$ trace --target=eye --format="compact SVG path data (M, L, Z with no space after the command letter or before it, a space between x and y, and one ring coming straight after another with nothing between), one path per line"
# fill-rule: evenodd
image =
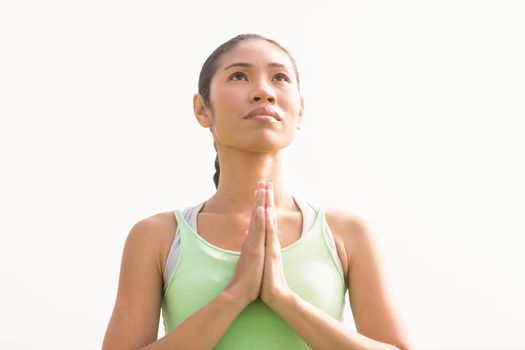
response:
M246 75L244 73L240 72L236 72L231 75L230 76L230 80L242 80L242 77L246 78ZM237 79L238 78L240 79Z
M284 81L291 82L291 80L286 74L282 73L277 73L277 74L273 76L281 79L277 79L280 81Z

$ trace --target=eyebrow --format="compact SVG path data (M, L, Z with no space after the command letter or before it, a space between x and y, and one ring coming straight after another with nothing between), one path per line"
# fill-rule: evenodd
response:
M249 63L243 62L236 62L238 63L233 63L225 67L224 70L225 71L233 67L239 66L240 67L245 67L249 68L254 66L253 65ZM287 66L283 64L274 62L272 62L268 64L268 68L275 67L285 68L289 70L291 69Z

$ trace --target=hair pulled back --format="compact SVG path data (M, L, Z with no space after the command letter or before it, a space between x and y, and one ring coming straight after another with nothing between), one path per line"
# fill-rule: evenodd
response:
M297 81L299 87L299 76L296 63L289 51L274 40L270 39L258 34L240 34L218 46L206 60L203 65L200 72L198 86L198 92L202 97L206 106L211 109L210 96L210 85L217 68L217 61L222 55L229 51L242 41L252 39L256 39L265 40L273 44L285 52L289 57L292 62L294 71ZM217 153L215 161L215 172L213 179L216 188L218 188L220 170L219 159L216 145L214 141L214 147ZM213 133L212 129L209 130Z

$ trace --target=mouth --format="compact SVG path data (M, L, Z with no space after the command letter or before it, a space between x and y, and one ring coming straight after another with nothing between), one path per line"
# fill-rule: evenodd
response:
M281 118L278 113L277 113L270 108L268 107L260 107L253 110L244 117L244 119L249 119L257 116L258 117L263 116L267 117L271 117L278 121L281 121Z

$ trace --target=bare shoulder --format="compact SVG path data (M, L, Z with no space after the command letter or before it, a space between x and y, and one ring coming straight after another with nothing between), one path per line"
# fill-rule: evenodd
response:
M364 219L356 214L349 211L345 209L337 208L326 208L326 217L329 222L335 226L340 227L344 227L351 231L356 232L364 230L366 225L365 224Z
M144 235L147 232L151 232L151 235L155 235L160 236L171 230L176 227L176 221L174 215L172 211L167 211L158 213L142 219L135 223L132 229L138 232L143 232Z
M159 271L162 272L164 268L164 264L172 242L175 236L177 225L173 211L167 211L154 214L140 220L133 225L127 237L126 244L140 246L141 250L150 252L151 254L155 256Z
M402 325L391 297L382 266L384 263L381 252L377 244L375 235L369 224L362 217L344 210L331 208L326 210L326 221L332 228L335 241L339 240L345 248L346 260L345 272L347 279L347 286L349 290L349 300L358 332L376 340L395 345L400 349L407 349L411 348L407 335Z
M326 208L326 218L327 222L330 227L335 239L344 244L347 261L349 264L354 251L358 251L359 246L368 243L369 245L372 238L372 232L369 224L360 216L345 209L337 208Z
M163 212L140 220L134 224L128 234L123 251L118 289L114 309L104 338L103 349L110 349L123 348L127 349L136 348L152 342L157 339L162 288L163 255L170 247L169 243L174 234L175 227L175 220L172 214L168 212Z

